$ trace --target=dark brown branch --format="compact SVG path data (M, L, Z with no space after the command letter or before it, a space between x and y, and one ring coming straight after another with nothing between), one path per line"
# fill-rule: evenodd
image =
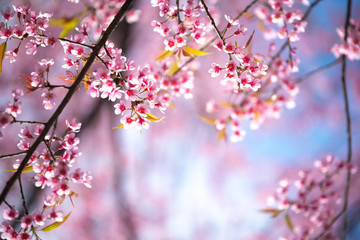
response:
M177 12L177 14L178 24L182 23L181 22L180 13L179 0L176 0Z
M348 95L347 87L346 82L346 56L342 54L341 58L342 62L342 71L341 78L343 94L344 98L346 121L347 146L347 167L348 165L346 180L346 184L344 194L344 201L343 210L344 214L343 219L343 224L342 235L343 239L346 239L347 225L347 210L349 197L349 193L351 180L351 172L350 165L352 157L352 143L351 124L350 111ZM347 0L347 10L344 31L345 31L344 42L347 42L348 35L348 31L350 20L352 0Z
M211 15L207 5L206 4L204 0L200 0L206 12L208 18L210 19L211 23L219 38L222 40L223 44L225 44L225 40L217 27L215 22L212 16Z
M49 120L46 124L44 128L39 136L28 150L26 155L17 170L6 183L1 193L0 198L0 205L2 204L13 185L17 178L18 179L29 160L50 129L64 109L74 94L81 83L86 74L90 68L99 52L102 47L108 39L113 31L121 20L133 2L135 0L127 0L123 5L110 24L101 38L98 42L93 48L93 50L85 65L79 74L62 101Z
M346 56L342 54L341 59L342 67L341 76L342 90L343 92L345 113L346 119L346 124L347 146L347 158L346 163L347 169L345 190L344 191L344 195L343 206L341 210L332 220L329 225L330 228L342 215L343 216L342 239L346 239L347 225L347 211L349 198L349 194L351 179L351 172L350 165L352 157L352 144L351 123L350 112L347 87L346 82ZM346 15L344 31L345 31L344 42L346 43L348 35L348 29L350 20L352 0L347 0L347 11ZM325 232L320 233L315 239L319 239L323 236Z

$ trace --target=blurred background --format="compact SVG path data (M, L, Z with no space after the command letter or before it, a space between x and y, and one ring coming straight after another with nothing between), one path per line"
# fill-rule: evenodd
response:
M247 133L243 141L236 143L224 140L219 142L214 127L201 121L198 115L205 115L205 106L207 101L224 97L223 93L219 93L219 81L210 77L208 70L211 64L220 57L211 47L212 56L199 58L195 74L193 99L178 98L174 103L175 108L169 108L165 114L164 123L155 123L141 133L135 129L111 129L121 121L114 113L112 104L104 100L90 98L82 88L73 99L59 122L65 123L65 116L73 116L83 124L80 134L82 156L76 164L93 175L92 190L76 184L73 191L80 195L74 199L75 208L67 201L62 209L65 213L72 211L71 217L57 230L44 234L44 239L91 239L191 240L236 240L277 239L287 231L282 219L273 219L259 210L266 207L267 197L275 191L279 179L296 177L299 169L312 169L314 161L331 154L340 159L345 159L347 149L344 105L341 87L340 64L317 74L299 85L300 92L296 97L296 108L282 111L281 119L267 119L258 130L251 130L246 123L244 127ZM296 44L297 54L301 61L296 77L301 76L335 59L329 50L339 40L335 29L344 25L346 6L345 1L329 0L320 2L309 15L307 31ZM152 31L151 21L159 18L157 8L152 8L149 0L138 0L132 8L141 10L140 20L133 24L122 23L112 36L112 40L132 59L139 65L143 65L157 57L163 50L163 39ZM359 62L348 62L347 79L349 88L353 135L353 162L359 162L360 67ZM4 108L11 97L10 90L22 85L17 73L29 73L34 70L35 58L24 54L19 61L12 64L5 60L3 66L3 73L0 77L0 106ZM354 176L349 219L350 233L348 239L360 239L360 212L359 175ZM70 16L80 11L81 5L74 5L63 0L49 1L34 0L30 2L35 10L46 9L57 17ZM46 120L51 114L42 110L40 97L28 98L24 104L22 118ZM234 16L251 1L223 0L217 3L221 22L223 13ZM6 132L6 138L0 140L0 155L16 151L18 129L12 128ZM42 194L31 184L26 184L26 193L33 210L41 206ZM252 47L254 51L267 51L269 44L263 39L261 31L255 31ZM53 57L58 66L62 66L62 48L57 56L49 56L46 49L40 49L36 58ZM360 1L353 1L352 18L359 19ZM248 18L243 21L251 30L257 28L256 18ZM20 2L0 0L1 8ZM9 168L13 163L8 160L1 160L2 169ZM0 177L2 183L6 182L10 175L2 170ZM18 193L15 188L11 199L18 199ZM60 90L57 94L59 100L63 96ZM54 68L53 75L61 75ZM60 1L63 7L57 7Z

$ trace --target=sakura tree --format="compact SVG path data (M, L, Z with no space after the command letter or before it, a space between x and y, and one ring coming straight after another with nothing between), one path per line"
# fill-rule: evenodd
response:
M357 162L358 125L359 77L360 41L359 3L350 1L266 0L239 1L193 0L114 0L22 1L1 2L0 45L1 98L0 121L2 181L0 199L3 220L0 229L2 239L270 239L357 239L359 235L359 202Z

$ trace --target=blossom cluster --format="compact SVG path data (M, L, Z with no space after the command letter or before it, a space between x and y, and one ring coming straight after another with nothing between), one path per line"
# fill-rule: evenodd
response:
M0 228L1 238L10 240L17 239L31 239L31 236L35 231L47 229L44 226L46 222L60 222L64 221L63 211L55 209L67 198L78 195L72 191L70 187L70 183L80 183L85 185L86 187L91 188L91 183L92 177L89 172L85 172L79 168L71 170L76 160L81 154L78 147L80 141L74 134L80 131L81 124L74 119L71 121L66 120L66 131L60 136L53 135L45 137L44 146L40 153L36 152L32 155L25 168L23 174L31 172L35 174L33 178L35 186L44 189L49 189L48 193L44 195L43 207L41 210L37 210L32 213L27 213L18 220L21 222L19 230L15 230L8 221L14 220L19 217L19 213L14 206L8 206L3 209L3 217L5 220ZM27 126L21 129L19 134L20 140L18 144L18 148L25 151L29 149L31 143L42 131L44 125L36 125L33 129ZM14 171L19 167L21 160L17 159L13 165Z
M269 207L263 211L270 213L275 217L281 214L285 214L285 218L288 226L293 233L286 237L280 238L284 240L311 239L317 239L317 236L322 235L324 239L337 239L331 227L336 220L336 216L340 213L344 199L339 194L338 188L343 189L344 179L349 170L353 175L358 169L352 164L347 165L345 161L340 161L331 155L327 155L324 159L315 161L313 169L306 171L299 171L297 179L291 181L286 179L281 180L278 187L273 195L268 198Z
M29 39L25 45L26 53L30 55L36 55L38 47L55 46L56 38L50 35L46 36L45 32L49 26L50 16L51 18L52 14L46 12L36 11L31 10L29 5L24 5L22 6L13 6L12 10L9 6L5 10L1 10L1 14L5 22L0 22L0 38L8 40L11 39L16 39L20 41L18 45L14 50L8 51L5 54L6 57L10 59L10 63L16 61L17 53L18 55L19 48L25 39ZM16 15L19 23L14 23L15 20L13 20Z
M299 33L304 32L308 22L302 20L303 14L301 10L295 6L295 1L293 0L288 1L288 0L283 1L275 0L269 0L263 5L258 5L254 12L264 25L264 35L265 39L270 40L277 38L282 39L288 39L290 43L300 40ZM309 0L300 0L300 2L305 5L309 5Z
M115 47L114 43L108 41L97 57L98 60L101 64L91 69L83 81L89 95L94 98L100 97L109 101L114 102L115 114L121 115L121 127L127 128L131 126L135 126L140 129L149 127L149 122L161 121L150 113L150 109L156 108L163 112L166 107L163 101L158 97L159 87L154 75L152 74L150 66L140 67L135 66L134 61L124 56L121 49ZM74 81L80 64L86 61L86 57L90 49L86 45L91 43L87 34L87 27L83 24L82 27L77 29L79 33L72 35L61 42L65 53L64 63L63 68L67 69L67 78L64 80Z
M204 44L207 38L206 35L210 29L210 21L204 15L204 11L203 6L192 0L187 0L185 4L180 2L181 6L171 5L170 0L152 0L151 2L153 7L159 7L159 16L165 19L161 22L156 20L152 21L152 26L154 27L154 31L159 33L159 34L167 39L164 40L165 50L177 52L181 55L188 56L183 47L191 44L198 45Z
M342 44L335 44L332 48L331 50L333 53L337 58L341 56L342 55L346 55L347 58L352 61L355 60L359 60L360 58L360 22L353 19L351 19L350 22L351 23L348 29L348 34L346 42L344 42L345 34L344 29L337 29L337 33L342 40Z
M220 82L234 92L234 97L228 98L232 100L218 103L211 99L208 103L206 109L209 114L215 111L222 112L222 116L213 120L215 127L219 132L219 136L232 129L230 139L233 141L241 140L245 134L245 130L239 130L239 123L245 119L250 119L250 129L257 129L262 122L267 118L279 118L283 107L292 108L295 106L294 98L298 92L297 84L292 78L293 74L298 71L299 60L295 55L296 48L291 45L300 39L298 34L304 32L307 24L304 16L301 10L296 7L295 1L276 1L270 0L263 4L259 4L255 10L255 14L260 20L265 39L270 40L277 38L286 40L283 47L276 52L276 46L274 42L270 42L268 55L252 54L244 50L252 39L252 34L249 38L248 42L243 46L238 46L237 42L234 43L227 40L238 35L246 35L248 28L240 24L238 20L225 16L227 23L226 30L221 32L223 38L217 40L214 44L215 48L228 54L230 61L224 65L213 63L212 67L209 71L212 77L216 77L225 71L224 78L226 78ZM289 53L284 59L280 54L288 46ZM234 29L229 36L225 36L226 31ZM299 1L305 5L309 5L309 1ZM268 64L263 63L267 60ZM254 91L245 91L249 89Z
M242 46L237 46L237 44L232 41L227 40L238 35L245 35L247 31L247 27L240 25L238 20L233 20L230 16L225 15L227 22L227 33L229 29L236 28L234 32L229 36L225 36L226 31L222 36L222 39L218 39L214 44L214 47L218 50L228 54L230 59L225 66L214 63L209 71L212 77L216 77L220 74L222 70L225 70L224 78L221 82L226 88L235 93L239 93L242 89L249 89L256 91L261 87L260 78L266 74L267 67L264 62L257 58L252 54L246 52L246 45Z

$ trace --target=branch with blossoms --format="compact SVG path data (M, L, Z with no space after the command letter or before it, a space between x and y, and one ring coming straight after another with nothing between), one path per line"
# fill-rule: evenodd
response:
M79 139L75 137L75 133L80 130L81 124L74 121L70 122L66 121L67 128L62 136L58 137L54 135L59 116L62 112L80 85L87 73L90 67L107 41L110 35L131 5L133 1L127 0L123 5L97 43L93 46L92 51L89 56L85 61L84 66L75 79L61 103L47 122L42 125L37 125L33 134L27 126L21 130L21 139L18 148L26 153L22 161L18 160L14 166L13 175L7 182L0 196L0 203L6 202L6 197L16 180L19 180L25 214L27 214L21 220L21 229L18 233L5 221L2 228L3 237L10 238L18 236L22 239L30 239L30 234L26 231L30 228L34 235L38 239L35 229L40 231L39 227L34 228L33 221L40 227L44 225L46 219L45 210L51 208L52 210L48 218L56 221L40 230L44 231L49 231L59 226L65 221L69 214L62 218L62 211L55 211L54 207L62 203L66 196L72 197L77 194L72 192L69 186L69 181L83 183L86 187L91 187L90 182L92 178L89 174L77 169L71 173L69 171L76 158L81 154L78 150ZM53 191L45 197L43 208L41 212L29 214L27 210L21 183L21 173L32 172L36 173L34 180L36 180L35 186L43 188L50 187ZM32 79L26 76L24 81L27 85L30 93L42 88L55 88L49 84L48 75L50 66L54 63L51 61L42 60L39 64L40 66L34 74ZM18 102L23 95L22 90L13 91L14 103L9 102L9 107L5 109L2 118L2 128L11 123L16 123L39 124L39 122L21 121L16 120L17 115L21 113L21 102ZM4 209L4 219L11 220L19 216L19 214L15 207L7 203L8 207ZM18 12L19 22L23 16L25 24L32 24L25 21L29 15L33 13L28 7L14 9ZM49 91L45 97L44 106L46 110L52 109L54 105L52 93ZM45 24L38 23L48 22L40 16L34 20L31 19L42 32L45 28ZM6 24L14 15L8 8L3 14ZM45 144L45 148L40 155L36 151L41 143ZM72 48L80 58L82 49L78 48ZM3 157L15 156L19 154L8 154ZM47 135L52 127L53 131L51 135ZM34 139L34 143L30 146L30 141ZM11 34L6 38L11 39ZM41 32L41 37L45 34ZM51 147L56 144L56 148ZM49 18L50 14L45 16ZM54 154L59 152L63 154ZM21 26L17 28L25 28Z
M335 60L297 79L293 75L298 69L299 60L296 56L295 42L300 41L300 34L304 33L307 24L306 20L312 10L321 0L316 0L311 4L306 0L296 4L292 1L252 1L235 18L224 14L226 27L220 31L219 16L215 6L208 1L152 0L151 5L159 10L160 20L152 21L153 30L163 36L164 50L152 63L138 67L134 61L126 57L121 49L108 39L134 0L102 1L86 3L84 11L69 18L52 19L52 14L33 11L28 5L1 10L4 21L0 25L0 39L7 39L0 46L0 60L9 59L12 64L24 44L27 55L36 55L40 47L61 46L64 51L63 75L53 79L52 75L55 61L46 57L37 62L34 71L29 75L21 74L20 78L25 84L25 90L17 89L12 92L12 99L0 114L1 134L10 126L22 126L19 135L18 152L0 155L0 160L26 155L21 159L17 159L9 171L14 173L6 183L0 195L0 204L6 203L2 214L6 220L17 220L21 228L16 230L6 221L0 227L4 239L39 239L38 231L50 231L60 226L69 216L56 208L68 198L72 203L72 197L77 196L70 183L81 183L90 188L92 176L79 168L71 170L80 155L78 133L82 125L74 119L65 121L65 126L60 120L60 116L82 85L89 97L106 99L112 103L114 113L120 116L119 125L114 129L135 127L141 131L154 122L162 122L163 117L156 117L174 103L176 97L192 98L193 83L196 70L189 63L210 53L203 51L211 45L226 57L225 61L212 63L208 73L214 78L221 76L220 83L230 100L221 102L209 101L205 110L210 114L224 107L227 112L214 118L202 117L203 120L213 125L218 132L218 140L229 137L234 142L242 140L245 134L243 123L246 119L250 121L250 127L256 130L266 118L278 118L283 107L294 108L294 97L298 92L297 84L313 75L339 63ZM345 75L346 69L345 56L352 60L359 58L359 23L350 20L349 5L345 28L338 33L344 40L343 44L335 45L332 50L336 56L341 56L342 78L348 129L348 157L346 163L337 161L331 155L324 161L317 161L316 166L321 171L300 172L300 180L296 183L299 195L295 198L287 197L289 182L283 180L273 200L278 203L278 208L265 209L274 215L284 214L286 224L293 233L290 239L306 238L310 236L333 237L332 225L344 214L343 234L346 234L346 215L351 175L357 168L351 164L351 140L350 117ZM252 46L257 44L255 30L248 32L248 27L239 23L243 15L256 5L254 12L261 24L264 38L270 40L277 38L286 40L276 53L276 45L272 42L266 54L252 52ZM44 110L55 110L47 121L18 119L22 112L22 101L26 97L40 93ZM28 208L20 175L28 173L35 174L30 180L41 189L48 189L41 208L31 213ZM340 199L334 188L335 179L340 175L346 175L346 184L343 207L339 213L334 212ZM8 194L18 180L24 216L20 216L19 211L8 199ZM48 32L50 25L57 25L64 28L58 39ZM313 222L317 227L309 227L301 222L293 222L293 214L301 214L305 222ZM67 93L57 108L55 96L62 91ZM14 50L6 51L9 42L19 42ZM310 7L303 13L299 7L300 3ZM287 48L289 52L285 58L280 57ZM54 80L67 82L58 85ZM75 28L76 34L68 35Z
M312 180L306 185L308 173L300 172L299 176L303 179L298 181L299 193L299 199L292 201L288 200L285 196L288 191L288 181L283 181L280 183L281 187L277 190L276 201L281 202L281 207L277 209L264 209L265 212L270 212L275 217L282 212L286 210L285 220L289 228L294 234L282 239L301 239L305 238L316 239L338 239L338 234L335 233L333 225L339 224L338 220L342 218L341 238L345 239L347 235L347 214L349 203L349 196L351 181L351 175L355 173L357 169L352 162L352 142L351 123L349 101L346 77L346 57L353 61L358 54L358 47L354 47L354 39L359 39L360 29L353 31L350 27L352 20L354 26L360 26L357 22L351 19L352 0L347 1L347 8L345 20L344 29L339 35L345 43L333 45L332 51L336 57L342 57L320 68L320 70L330 67L338 63L342 64L341 73L341 81L345 108L347 145L347 155L346 160L337 163L334 168L334 157L328 156L324 162L316 161L314 166L319 168L324 177L319 182ZM301 214L306 218L307 224L312 223L305 228L303 222L297 229L290 220L289 213L291 211L297 214ZM340 197L336 188L328 192L332 187L334 182L334 178L339 178L336 182L340 183L340 189L344 189L344 193L343 198ZM313 200L306 199L314 187L318 187L319 196ZM302 81L315 73L315 70L296 81L298 82ZM333 204L329 200L330 195L333 199ZM334 169L329 171L330 167ZM309 203L314 205L310 207Z

